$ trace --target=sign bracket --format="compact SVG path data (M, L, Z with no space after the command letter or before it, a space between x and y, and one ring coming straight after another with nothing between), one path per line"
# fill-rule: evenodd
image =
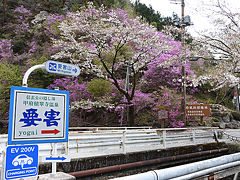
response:
M27 81L30 74L32 72L37 69L41 69L46 72L60 75L64 75L73 76L77 77L80 73L80 68L77 66L72 64L60 62L54 61L46 61L45 63L38 65L36 65L27 70L23 78L22 85L23 87L27 87Z
M30 74L32 72L37 69L41 69L39 68L44 69L45 67L45 63L38 65L36 65L34 66L29 69L28 69L24 75L22 83L22 87L27 87L27 81Z

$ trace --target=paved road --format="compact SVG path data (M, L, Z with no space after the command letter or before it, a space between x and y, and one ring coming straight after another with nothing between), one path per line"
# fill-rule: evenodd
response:
M232 136L234 136L240 138L240 129L224 129L223 131Z

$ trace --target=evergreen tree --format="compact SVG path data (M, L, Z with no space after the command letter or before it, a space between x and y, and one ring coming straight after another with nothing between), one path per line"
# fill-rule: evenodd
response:
M134 8L137 14L141 16L150 24L155 26L159 31L163 29L165 25L173 25L173 18L171 17L162 17L160 13L157 11L156 13L155 10L151 7L153 6L148 7L144 4L139 2L139 0L136 0L134 4Z

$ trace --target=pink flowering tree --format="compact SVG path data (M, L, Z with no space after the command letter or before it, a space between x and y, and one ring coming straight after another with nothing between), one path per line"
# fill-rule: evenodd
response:
M178 61L174 62L171 66L167 67L163 67L159 64L162 62L175 57L181 57L180 59L186 58L185 70L186 74L187 93L192 94L199 90L195 87L191 86L192 82L191 77L196 74L190 69L191 65L186 57L190 56L190 51L186 49L186 54L182 58L181 44L180 42L172 41L171 40L171 44L174 44L174 48L167 52L162 54L159 58L149 63L145 72L142 78L143 79L142 84L142 90L149 93L153 93L154 103L153 108L157 113L158 109L154 107L159 106L166 106L170 107L170 113L169 120L168 124L172 127L180 127L184 125L180 118L181 118L180 103L182 100L181 94L182 86L182 63ZM171 94L168 92L172 92ZM155 115L157 117L156 112Z
M157 32L155 28L146 24L142 23L138 17L134 19L130 18L125 11L118 9L111 9L107 10L103 7L96 9L90 2L87 8L81 11L68 13L66 19L59 26L61 37L61 39L55 39L53 44L57 47L61 47L59 52L51 57L57 60L69 59L71 63L77 64L81 69L82 73L92 73L99 77L110 78L113 84L116 88L125 98L127 102L121 102L129 105L129 125L134 125L134 107L132 103L135 95L136 86L142 73L149 63L160 58L164 54L168 54L168 52L175 48L176 45L172 43L172 39L162 33ZM128 91L121 87L117 80L125 78L123 77L121 69L126 68L128 65L130 69L130 90ZM166 68L173 64L179 58L169 56L169 58L163 59L159 65Z

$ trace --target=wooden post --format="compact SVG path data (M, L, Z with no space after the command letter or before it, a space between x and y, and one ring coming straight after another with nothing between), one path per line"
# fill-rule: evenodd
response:
M164 120L162 119L160 123L161 123L161 128L164 128L165 124Z
M123 154L126 154L126 130L123 131L122 142Z
M166 130L163 130L163 136L162 134L163 138L163 147L166 148Z
M200 117L200 125L204 125L203 121L203 117Z

